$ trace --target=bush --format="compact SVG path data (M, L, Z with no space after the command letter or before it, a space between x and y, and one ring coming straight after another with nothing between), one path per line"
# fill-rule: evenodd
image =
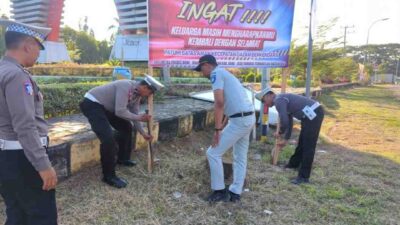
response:
M87 64L63 63L58 64L54 64L48 65L41 64L28 69L33 75L44 76L82 76L105 77L111 77L114 69L114 67L107 64L101 65ZM200 74L197 72L182 69L178 70L173 69L171 72L171 76L176 76L195 77L199 77ZM124 65L130 68L132 73L133 77L143 76L145 74L149 74L148 67L131 67L128 65ZM153 68L153 76L157 77L161 76L162 72L160 68ZM109 64L116 64L118 63L110 60Z
M33 76L33 78L37 83L41 85L52 84L72 83L82 83L99 82L103 82L110 81L113 79L110 77L84 77L58 76Z
M292 81L292 87L305 87L305 85L306 81L300 76L297 76L295 80Z
M41 90L44 96L44 110L46 118L57 117L78 113L80 112L79 105L80 101L82 100L85 93L91 89L102 84L103 83L92 83L82 84L78 83L76 84L61 84L41 85Z
M91 83L86 83L64 84L56 84L40 85L40 87L44 97L44 106L45 118L59 117L74 114L80 113L79 104L83 99L85 93L91 89L97 86L103 85L108 82L93 82ZM163 99L164 93L162 92L157 92L154 98L154 101L160 101Z
M113 71L113 67L109 67L97 66L99 67L91 66L60 66L40 65L42 66L37 66L30 68L29 69L30 72L35 75L40 75L61 76L93 76L100 77L111 76Z
M281 83L271 83L271 87L274 88L281 88Z
M244 82L252 82L250 83L254 82L255 79L255 82L261 82L261 76L260 74L256 74L252 72L249 72L248 74L243 77Z
M189 78L175 77L171 77L171 82L175 84L209 84L210 82L210 80L206 78L195 77Z

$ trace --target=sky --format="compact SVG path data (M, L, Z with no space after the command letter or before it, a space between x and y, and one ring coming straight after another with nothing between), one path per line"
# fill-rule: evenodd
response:
M371 29L369 37L369 44L400 43L400 0L317 0L317 25L324 24L335 17L339 17L338 24L329 32L329 37L335 37L344 36L344 26L354 27L348 29L347 40L347 45L366 45L368 29L371 24L375 21L384 18L389 18L389 20L376 23ZM118 17L113 0L65 0L64 17L64 24L76 29L79 27L79 23L86 15L88 18L88 26L94 30L96 38L100 40L109 39L113 31L107 29L117 22L113 19ZM296 0L295 13L293 25L293 32L292 39L297 39L301 43L305 43L307 39L308 14L310 9L310 0ZM10 15L10 0L0 0L0 14Z

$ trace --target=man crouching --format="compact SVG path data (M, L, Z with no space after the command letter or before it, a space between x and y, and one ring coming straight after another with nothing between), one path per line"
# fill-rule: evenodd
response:
M127 186L127 181L116 176L115 168L117 163L126 166L135 166L136 162L131 160L132 142L132 134L133 130L131 122L132 121L136 130L147 140L151 141L153 137L145 133L140 122L145 122L150 120L152 116L145 114L139 114L140 101L142 97L148 97L165 86L150 76L146 75L145 79L139 82L128 80L119 80L92 89L84 95L84 99L80 104L81 111L87 117L93 131L101 141L100 149L101 161L104 182L117 188L123 188ZM117 132L116 139L114 140L113 132L111 127L115 128ZM116 161L116 140L118 145L118 155Z

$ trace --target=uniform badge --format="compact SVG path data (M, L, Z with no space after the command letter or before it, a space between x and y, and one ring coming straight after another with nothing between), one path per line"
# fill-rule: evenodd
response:
M33 94L33 88L31 83L30 82L26 82L24 85L24 87L26 94L32 96Z
M211 81L211 83L215 83L216 79L216 74L212 74L210 79Z

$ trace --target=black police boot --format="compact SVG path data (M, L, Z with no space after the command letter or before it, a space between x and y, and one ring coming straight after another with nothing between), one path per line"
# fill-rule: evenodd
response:
M230 199L231 202L239 202L240 200L240 196L241 198L240 194L232 193L234 192L229 191Z
M213 192L207 199L208 202L211 203L219 202L221 201L226 202L230 200L230 196L224 188L223 190L219 190L213 191Z
M300 177L296 177L296 178L291 180L291 183L297 185L310 183L309 179L307 178Z
M295 166L288 163L289 164L287 164L283 167L286 169L291 169L296 170L300 167L299 166Z
M117 163L123 166L132 167L136 166L137 164L138 163L134 160L118 160Z
M126 180L123 179L116 176L111 176L107 177L103 177L103 182L107 183L107 184L117 188L125 188L127 185L128 184Z

